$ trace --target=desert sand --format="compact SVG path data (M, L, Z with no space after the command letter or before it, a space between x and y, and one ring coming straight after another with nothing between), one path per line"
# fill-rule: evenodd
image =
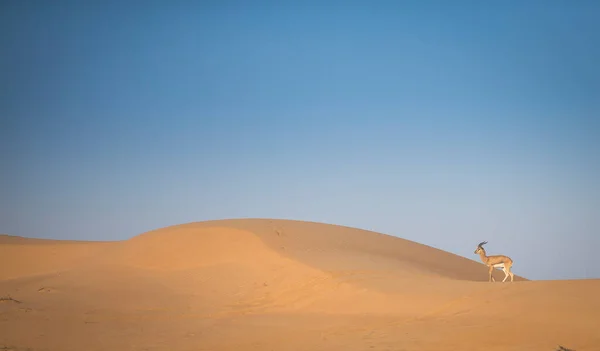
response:
M469 259L393 236L340 226L288 220L241 219L191 223L159 229L118 242L81 242L32 239L3 235L0 242L0 350L237 350L408 350L503 350L556 350L559 345L578 351L600 350L600 280L531 281L519 276L519 261L514 262L515 283L500 283L504 275L500 270L494 273L497 283L488 283L486 268L475 255Z

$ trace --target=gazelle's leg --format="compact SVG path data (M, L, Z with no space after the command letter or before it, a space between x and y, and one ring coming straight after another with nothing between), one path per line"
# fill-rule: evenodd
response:
M489 282L495 281L495 280L492 275L494 267L492 266L490 266L489 269Z
M515 281L514 280L514 273L512 273L511 268L513 267L509 267L508 270L509 273L511 278L511 282Z
M505 276L503 280L502 279L503 284L509 276L509 274L506 267L505 269L504 267L503 271L505 274Z

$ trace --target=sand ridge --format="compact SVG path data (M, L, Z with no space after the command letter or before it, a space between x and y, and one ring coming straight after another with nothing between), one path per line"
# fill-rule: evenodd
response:
M487 283L487 267L479 262L393 236L348 227L310 222L267 219L239 219L190 223L158 229L117 242L85 242L55 241L2 236L0 242L0 297L7 297L0 305L0 348L47 350L422 350L466 349L473 350L555 350L558 344L577 350L600 350L600 338L594 330L600 319L600 280L556 281L529 281L517 275L515 283ZM495 277L502 280L503 272L497 271Z

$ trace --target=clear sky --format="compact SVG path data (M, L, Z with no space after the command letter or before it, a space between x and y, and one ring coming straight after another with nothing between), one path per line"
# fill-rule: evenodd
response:
M600 159L600 2L596 1L330 1L326 2L226 1L146 1L142 2L4 1L0 4L0 78L1 148L0 233L45 238L107 240L125 239L155 228L186 222L239 217L288 218L346 225L397 235L477 260L473 252L478 242L488 240L488 254L506 253L515 259L514 272L533 279L600 278Z

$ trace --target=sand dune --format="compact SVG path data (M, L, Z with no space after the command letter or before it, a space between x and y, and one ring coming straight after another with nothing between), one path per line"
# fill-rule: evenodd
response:
M515 283L487 283L487 269L481 263L400 238L347 227L287 220L245 219L192 223L159 229L119 242L68 242L0 236L0 316L0 349L13 350L477 350L554 350L560 345L576 350L600 350L600 280L558 281L529 281L517 275ZM504 274L498 270L494 276L500 281Z

